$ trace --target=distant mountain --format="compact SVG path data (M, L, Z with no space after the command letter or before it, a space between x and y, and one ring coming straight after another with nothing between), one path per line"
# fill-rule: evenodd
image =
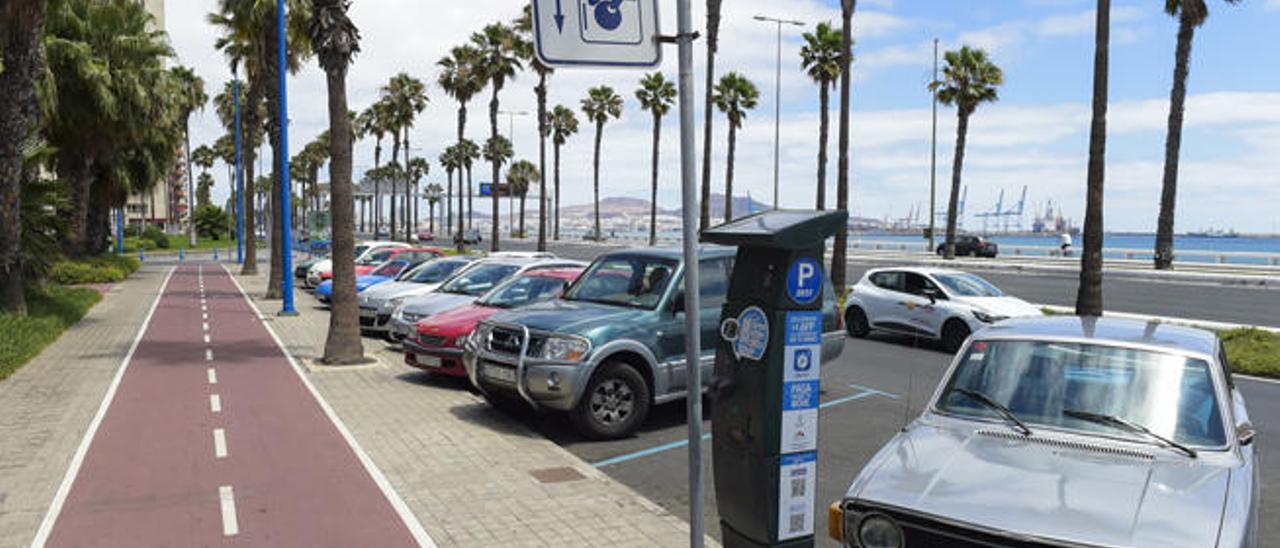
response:
M642 199L623 197L609 197L601 200L600 209L602 218L623 215L648 215L650 210L650 202ZM733 202L735 217L745 215L749 212L759 212L769 210L771 206L743 197L736 197ZM561 211L562 216L593 215L593 207L591 203L568 206L562 206ZM713 220L724 218L724 195L713 193L711 197L711 216ZM659 207L658 214L679 215L682 208L666 209Z

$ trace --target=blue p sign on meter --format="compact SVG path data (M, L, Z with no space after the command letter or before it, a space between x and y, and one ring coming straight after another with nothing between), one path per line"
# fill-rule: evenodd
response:
M823 271L821 265L816 261L810 258L801 258L792 263L787 273L787 290L791 300L801 305L813 303L820 296L823 283Z

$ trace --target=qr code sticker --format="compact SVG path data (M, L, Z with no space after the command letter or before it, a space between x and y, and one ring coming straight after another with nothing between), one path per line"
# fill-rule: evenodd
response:
M805 513L794 513L789 515L789 532L793 533L805 531Z
M794 499L797 498L804 497L806 493L806 482L805 478L793 478L791 481L791 490L790 497Z

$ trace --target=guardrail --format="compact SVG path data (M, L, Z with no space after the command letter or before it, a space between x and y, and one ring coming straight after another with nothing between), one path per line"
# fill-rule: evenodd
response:
M1280 266L1280 253L1215 251L1209 250L1176 250L1175 261L1184 262L1247 265L1259 265ZM864 249L882 251L896 251L932 253L925 243L914 244L897 241L869 240L856 239L849 242L850 249ZM1000 255L1043 257L1064 257L1059 247L1045 246L1026 246L999 244ZM1152 250L1123 248L1104 248L1103 253L1105 258L1132 260L1153 260ZM1073 248L1071 257L1078 257L1079 248ZM1195 257L1202 260L1188 260Z

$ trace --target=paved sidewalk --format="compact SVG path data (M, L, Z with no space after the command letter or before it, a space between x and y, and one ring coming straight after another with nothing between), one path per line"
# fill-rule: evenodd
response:
M138 331L169 269L166 265L147 265L124 282L107 290L102 301L91 309L84 318L18 372L0 383L0 547L25 546L31 542L106 391Z
M381 362L372 366L337 369L309 365L311 381L440 546L606 546L616 547L687 546L689 529L683 519L672 514L544 438L504 416L456 380L437 379L404 365L400 354L388 350L384 343L364 338L366 354L377 356ZM279 302L258 302L274 330L293 354L309 364L322 353L329 315L312 297L301 291L297 292L298 318L276 318ZM252 296L265 292L266 278L258 276L239 279Z

